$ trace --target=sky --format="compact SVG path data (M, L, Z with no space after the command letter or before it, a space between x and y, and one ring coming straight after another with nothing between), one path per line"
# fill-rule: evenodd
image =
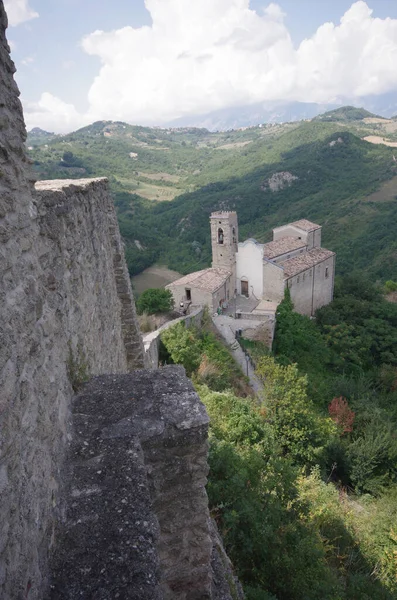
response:
M49 131L68 132L98 120L122 120L133 124L160 125L181 117L204 114L218 109L242 106L268 101L295 101L339 104L358 101L363 97L397 91L397 0L280 0L274 2L252 0L3 0L10 20L7 36L17 70L16 79L20 89L27 129L37 126Z

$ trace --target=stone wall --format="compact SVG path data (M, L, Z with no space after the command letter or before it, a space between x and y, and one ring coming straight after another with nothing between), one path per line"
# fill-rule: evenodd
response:
M144 366L144 353L115 213L105 179L41 182L35 187L24 147L26 134L5 33L6 15L0 0L0 345L0 599L87 598L195 599L229 600L241 597L219 537L210 525L206 492L208 418L183 369L176 367L167 371L139 371L134 376L125 375L130 369ZM88 395L79 395L74 404L74 429L71 410L74 393L86 378L105 373L91 382ZM53 558L54 578L50 577L49 559ZM93 596L89 584L96 585Z
M74 434L65 475L67 483L67 506L66 517L58 535L61 543L54 559L54 574L49 599L54 600L133 598L137 600L236 600L242 596L219 538L210 521L205 487L208 470L207 455L208 416L191 383L186 377L182 367L174 366L155 371L138 370L128 375L96 377L84 388L73 403Z
M14 68L5 39L6 15L0 1L0 266L1 272L0 295L0 494L0 597L9 600L24 598L29 594L29 600L41 600L48 578L48 555L54 540L54 524L60 509L60 469L70 431L70 404L73 393L72 384L91 374L103 372L124 372L133 366L143 365L143 348L138 334L116 219L105 181L40 184L38 194L34 191L33 178L24 149L25 131L18 89L13 79Z
M335 254L325 260L315 265L311 268L292 277L287 280L287 284L290 290L291 298L294 305L294 310L302 314L309 316L313 316L317 309L330 303L333 298L335 259Z
M79 180L63 180L41 181L36 184L36 199L40 232L36 247L51 302L51 312L43 319L44 323L56 312L62 320L61 328L68 334L66 342L75 361L84 360L89 374L95 374L129 370L143 366L143 347L138 327L128 272L124 257L122 244L112 199L109 194L107 179L83 179Z

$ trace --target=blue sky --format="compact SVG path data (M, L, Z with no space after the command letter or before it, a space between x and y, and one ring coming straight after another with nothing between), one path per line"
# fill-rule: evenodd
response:
M272 3L258 0L146 0L104 0L4 0L12 22L7 34L18 71L16 76L22 95L28 127L36 125L62 131L84 124L95 118L111 118L150 124L230 106L268 100L289 100L331 102L397 90L397 0L371 0L354 2L347 0L282 0ZM311 40L308 44L300 44L304 39ZM334 27L323 27L333 21ZM93 35L98 29L105 33ZM340 19L346 14L343 26Z

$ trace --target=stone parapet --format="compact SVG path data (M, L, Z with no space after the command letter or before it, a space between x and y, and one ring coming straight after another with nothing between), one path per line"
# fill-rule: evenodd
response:
M205 485L208 471L207 454L208 415L181 367L168 367L157 371L138 370L128 375L101 376L93 379L76 398L73 404L74 438L70 448L68 466L64 476L67 481L67 509L64 523L57 535L59 551L55 556L51 600L71 600L77 598L115 598L193 600L212 598L212 580L211 557L213 547Z

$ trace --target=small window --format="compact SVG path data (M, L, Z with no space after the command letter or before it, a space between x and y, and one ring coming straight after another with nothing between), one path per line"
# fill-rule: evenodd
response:
M233 243L236 243L237 239L236 241L236 231L234 226L232 229L232 235Z
M287 256L287 259L290 259L291 257L291 256L289 253Z
M189 289L185 289L186 295L186 299L187 301L191 301L191 290Z
M218 230L218 242L219 244L223 244L224 240L224 235L223 230L224 229L220 228Z
M297 279L297 283L301 282L300 281L300 276L298 276Z
M325 269L325 278L328 278L329 276L329 269L327 266Z

